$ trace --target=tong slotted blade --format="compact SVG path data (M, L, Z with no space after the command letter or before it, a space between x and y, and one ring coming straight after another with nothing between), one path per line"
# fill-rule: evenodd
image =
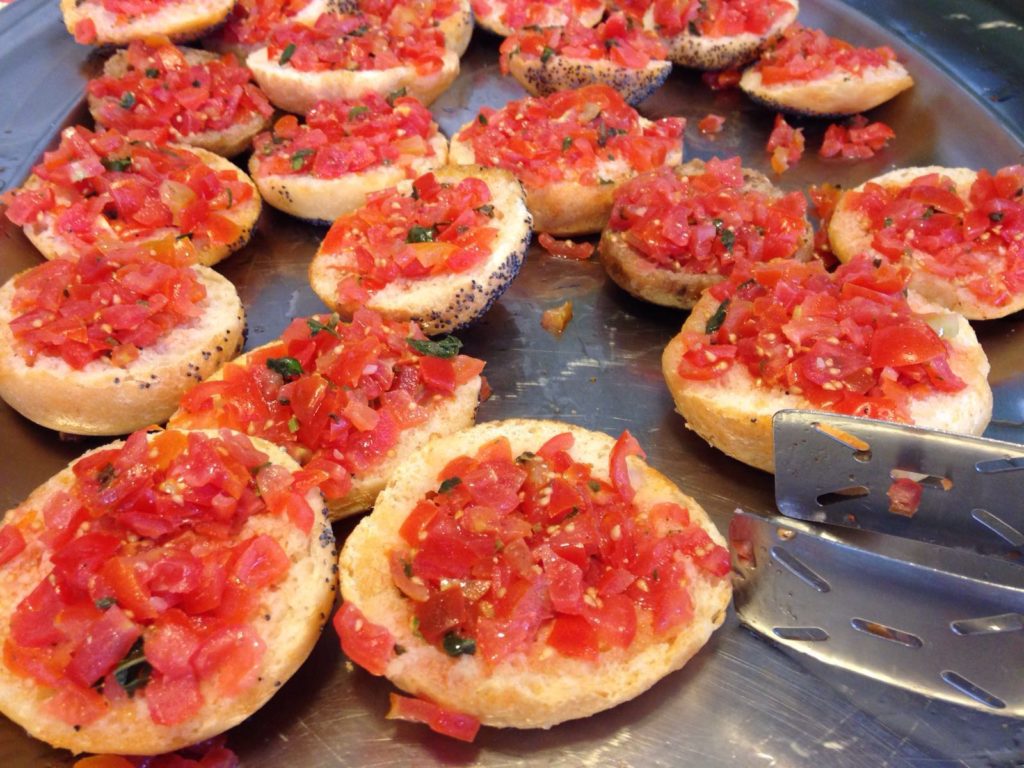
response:
M965 551L949 550L917 542L854 532L830 533L799 522L737 511L730 524L735 606L741 621L785 647L927 696L1002 715L1024 717L1024 690L1020 668L1024 660L1024 584L1018 564ZM847 538L870 540L870 549L853 544Z
M985 554L999 554L1015 560L1024 556L1024 446L885 422L826 413L781 410L774 419L777 507L787 517L875 531L946 546L969 547ZM909 488L911 496L919 493L919 502L908 505L899 492Z

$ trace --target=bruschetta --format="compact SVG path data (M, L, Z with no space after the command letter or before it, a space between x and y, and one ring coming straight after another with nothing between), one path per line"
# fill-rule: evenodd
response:
M594 26L602 20L605 12L605 3L601 0L471 0L471 6L477 24L489 32L506 38L515 31L530 27L562 26L573 20L586 26Z
M204 47L221 53L232 53L242 61L255 50L265 45L271 28L280 23L294 22L312 25L323 13L341 13L352 12L355 8L355 0L236 0L225 23L204 37L202 43Z
M608 221L615 187L631 177L663 165L673 165L681 162L684 119L672 117L649 121L639 115L614 89L603 85L593 85L550 95L513 101L497 111L486 106L452 138L448 156L451 164L475 164L504 168L515 174L525 186L528 208L533 217L535 231L567 236L599 232Z
M813 116L840 116L851 115L871 109L891 99L913 85L913 79L889 46L873 48L857 47L843 40L829 36L823 31L794 24L762 54L760 59L743 73L739 86L750 98L774 110Z
M380 18L359 14L323 14L311 28L298 23L280 24L270 30L267 46L250 53L247 63L258 83L274 105L285 111L304 114L320 100L357 99L371 92L383 96L403 90L428 105L450 86L459 72L459 56L445 46L444 36L438 29L428 26L412 29L406 24L385 24Z
M368 93L356 99L317 102L308 113L302 125L292 114L281 117L271 131L257 136L249 163L249 170L265 202L289 214L311 220L329 223L364 204L369 195L447 164L448 144L429 112L415 97L390 95L387 99L374 93Z
M682 66L708 71L729 70L743 65L757 57L758 53L795 21L799 7L796 0L652 0L616 0L613 4L638 19L646 29L654 32L665 41L670 61Z
M334 520L369 508L389 476L413 449L434 435L445 434L472 425L481 390L483 361L457 354L461 344L452 336L438 342L429 341L413 323L389 323L370 310L359 310L349 323L327 315L295 319L279 340L250 351L189 391L169 423L176 428L229 428L268 439L281 446L303 465L302 482L322 489Z
M504 40L499 51L501 72L512 76L533 96L545 96L555 92L597 83L612 86L630 105L636 105L662 85L671 71L671 62L665 60L666 49L654 34L645 30L630 17L619 12L593 28L582 25L575 19L570 19L564 27L530 28L516 31Z
M778 258L810 259L813 251L813 232L806 215L806 200L800 192L785 194L760 173L742 168L738 156L727 160L691 161L679 166L654 170L628 181L616 191L611 217L598 245L601 262L611 278L626 291L639 298L660 305L690 310L707 287L723 280L738 267Z
M261 202L255 186L245 173L224 158L202 149L152 141L152 135L125 135L109 129L94 133L79 125L63 130L58 148L46 153L22 187L3 194L7 218L24 229L25 234L46 258L70 257L74 259L101 244L141 244L171 236L179 250L191 251L200 264L211 266L245 245L260 214Z
M103 75L90 81L86 91L89 109L97 125L127 133L134 130L167 130L170 140L201 148L225 157L231 157L248 148L253 137L267 126L273 109L266 97L252 81L250 72L230 55L224 56L196 49L180 48L166 41L133 41L127 48L112 55L104 65Z
M911 271L909 286L927 299L973 320L995 319L1024 309L1024 233L1024 166L1016 165L999 169L995 174L962 168L927 167L902 169L882 175L842 195L829 225L829 237L834 253L844 262L862 253L905 264Z
M513 420L487 423L425 444L394 474L371 513L351 533L340 556L342 606L333 619L347 657L374 675L383 675L427 705L450 713L431 726L443 732L460 718L496 727L543 728L601 711L635 697L694 656L722 622L730 598L729 557L723 539L697 502L644 462L642 449L627 431L617 439L568 424L549 421ZM394 696L391 717L419 717L405 699Z
M244 311L232 283L207 267L182 265L171 238L150 242L145 249L133 247L46 262L11 278L0 290L0 396L17 411L34 422L63 433L85 435L120 435L166 420L175 409L182 394L240 351L243 341Z
M60 0L60 7L66 28L80 44L102 45L107 44L120 45L154 36L165 36L177 42L184 42L197 39L225 21L234 4L234 0Z
M819 261L780 260L756 265L708 289L663 354L663 372L677 408L691 430L725 453L754 467L773 472L772 415L782 409L824 410L978 435L986 428L992 414L992 393L987 380L990 363L966 319L905 294L907 270L861 256L829 274Z
M466 52L473 33L473 16L469 0L357 0L357 5L360 12L383 18L385 24L401 29L403 25L409 28L433 27L442 33L447 48L453 51L460 57Z
M364 206L336 220L309 266L310 285L325 304L346 317L365 306L392 320L416 322L429 336L450 332L475 322L500 297L518 273L531 238L531 221L521 184L506 170L473 166L451 166L423 175L409 185L372 195Z
M144 432L89 452L35 490L22 504L6 513L0 535L0 638L4 651L0 667L0 711L37 738L70 751L146 755L164 753L202 741L235 725L261 707L306 659L321 632L335 595L334 542L318 491L299 489L291 474L298 467L279 447L227 430L217 433L167 431L149 435Z

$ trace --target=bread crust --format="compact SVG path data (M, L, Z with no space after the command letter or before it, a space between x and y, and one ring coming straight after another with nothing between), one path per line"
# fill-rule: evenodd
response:
M453 50L446 50L442 56L443 64L442 69L428 75L419 75L413 66L403 66L382 70L349 71L345 70L329 70L313 72L303 72L269 61L265 47L252 52L245 61L257 82L274 105L283 110L305 115L318 101L325 99L356 99L369 92L385 96L402 88L428 106L451 85L459 71L459 57Z
M820 117L839 117L856 114L874 108L913 86L913 79L903 65L895 60L882 67L868 67L860 76L840 70L818 79L804 82L800 81L765 85L760 72L754 67L748 68L742 75L739 85L749 98L769 108L789 113Z
M311 0L303 8L290 18L290 20L310 26L314 25L319 16L325 13L356 13L356 3L352 0ZM232 53L243 63L248 55L262 46L262 42L258 44L232 43L226 42L223 37L224 28L220 28L203 38L201 43L204 48L220 53Z
M168 143L167 148L184 150L195 155L205 164L218 171L234 171L238 179L252 186L252 194L248 200L233 207L229 217L242 231L234 242L223 244L195 244L197 264L211 267L247 244L261 212L262 204L258 189L249 177L240 169L225 158L199 147ZM51 212L43 212L32 222L23 227L24 233L46 259L76 258L80 255L66 239L57 232L57 217ZM33 173L22 186L26 189L38 189L46 185L45 181ZM168 228L162 232L178 233L172 228Z
M884 259L872 246L873 234L866 216L852 208L848 192L860 192L867 183L875 183L889 189L902 187L921 176L936 173L946 176L955 184L957 195L966 202L978 173L968 168L947 168L939 166L927 166L898 169L872 179L840 196L830 223L828 233L832 250L841 261L848 261L860 253L869 253ZM1024 294L1015 295L1006 304L996 305L983 301L960 282L945 279L924 270L920 265L924 254L913 248L903 261L911 270L908 287L928 301L965 316L968 320L984 320L1004 317L1024 309Z
M685 350L681 335L686 332L703 333L708 320L718 308L718 300L706 294L697 304L683 325L680 334L673 338L664 351L662 359L663 374L676 406L689 428L706 440L710 445L747 464L774 473L772 418L777 411L785 409L822 410L803 397L779 390L759 388L744 366L736 363L723 376L706 381L685 380L676 371ZM980 436L988 424L992 411L992 393L987 381L990 366L972 328L962 316L956 315L957 331L949 340L952 347L950 367L967 385L962 391L950 393L937 393L911 400L908 410L911 422L916 425ZM911 305L917 312L930 312L938 309L911 295Z
M551 55L546 61L512 52L508 58L508 71L532 96L545 96L560 90L574 89L593 84L605 84L619 92L628 104L635 106L664 84L673 66L669 61L652 59L641 69L624 67L606 59L596 60L574 58L558 54Z
M417 322L427 335L448 333L472 323L484 314L509 286L521 267L531 238L531 219L521 184L511 173L502 169L473 166L448 166L435 172L438 181L456 184L469 177L482 178L492 192L494 221L500 233L486 260L469 271L418 279L398 279L371 295L365 306L392 320ZM343 253L327 253L320 247L310 264L309 277L312 289L331 309L350 316L355 308L339 304L336 287L340 277L346 274L345 266L353 261Z
M115 366L106 359L94 360L78 371L57 357L39 357L31 367L20 356L10 325L15 316L11 306L15 291L16 275L0 288L0 397L29 420L66 434L118 436L152 424L163 423L177 407L181 395L197 382L205 378L238 353L243 345L245 314L234 286L225 278L207 267L194 268L207 293L201 304L202 315L194 321L171 330L152 347L141 350L139 357L124 367Z
M268 174L261 173L261 160L257 152L250 155L249 171L266 203L291 215L308 220L330 224L339 217L363 205L370 193L396 186L410 177L414 178L446 165L448 158L448 142L442 134L438 133L429 139L434 155L417 158L407 164L376 165L359 172L346 174L335 179L321 179L309 174L294 175Z
M697 273L663 267L648 259L628 243L623 232L618 232L606 227L602 233L598 248L600 262L614 282L633 296L658 305L683 309L691 309L706 289L725 278L720 274ZM785 194L760 172L743 168L743 191L759 192L771 199L779 199ZM813 230L805 215L805 228L792 258L803 262L813 257ZM705 166L702 160L693 160L674 168L676 175L681 178L703 174Z
M0 662L0 711L34 736L58 748L79 752L148 755L169 752L204 740L233 727L261 707L298 668L315 646L335 595L335 546L318 490L309 491L305 498L316 513L311 534L304 534L282 516L262 515L249 518L238 535L238 541L260 533L273 536L293 560L286 579L261 597L259 614L267 619L251 623L266 645L257 683L235 697L218 697L209 687L201 684L205 702L195 715L177 726L156 725L149 717L144 692L113 707L99 719L87 725L73 726L48 714L42 704L50 691L36 681L16 675ZM6 524L34 516L37 522L22 524L28 547L0 570L0 646L10 635L10 619L17 605L51 569L39 536L42 526L41 508L52 494L71 487L75 477L69 466L36 489L25 502L5 515ZM298 467L279 447L253 437L253 445L269 455L272 462L294 471Z
M66 28L74 36L76 24L86 19L92 19L97 33L95 44L125 45L133 40L152 36L163 35L177 42L190 41L203 36L225 20L234 4L234 0L187 0L141 16L124 18L103 8L99 3L88 0L60 0L60 6Z
M459 7L453 14L440 20L438 26L444 37L446 47L454 52L461 58L467 50L472 37L474 26L473 15L469 0L459 0Z
M372 514L362 520L348 539L339 559L342 598L356 606L369 622L386 627L405 652L391 657L384 674L401 689L498 727L547 728L564 721L584 717L633 698L688 661L700 649L723 620L731 592L729 581L694 571L691 582L695 619L676 634L636 641L630 648L603 652L595 663L542 652L539 647L498 661L489 673L477 656L450 657L413 633L407 601L393 584L389 571L388 552L400 544L399 528L416 501L436 486L437 475L450 459L472 453L487 441L503 435L511 441L513 455L537 448L550 437L569 430L576 440L571 455L594 466L593 476L608 481L608 456L615 442L611 437L567 424L549 421L515 419L481 424L469 430L430 442L408 459L388 483ZM639 508L648 508L659 501L672 501L684 506L717 544L725 542L700 506L642 460L630 457L628 464Z
M248 148L254 136L268 126L270 118L253 111L244 121L234 123L227 128L220 130L211 130L184 135L170 125L170 130L175 141L193 147L197 147L223 157L233 157ZM126 51L122 50L114 53L105 63L103 72L104 76L115 78L125 77L130 70ZM192 48L180 48L189 65L205 65L220 58L219 54ZM89 111L97 125L104 125L100 112L103 100L92 95L87 89L86 93Z

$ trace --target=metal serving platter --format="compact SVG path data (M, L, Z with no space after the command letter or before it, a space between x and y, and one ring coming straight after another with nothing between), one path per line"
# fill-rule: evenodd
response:
M693 661L638 698L609 712L544 731L483 730L471 746L432 734L424 727L384 720L390 685L347 664L329 628L303 668L261 711L228 734L228 743L248 766L414 765L555 766L1018 766L1024 765L1024 722L968 711L869 681L845 671L795 659L742 628L731 616ZM484 359L494 394L479 410L480 420L520 416L558 418L615 434L627 427L641 440L651 463L700 500L724 532L734 508L773 513L772 478L711 450L675 414L660 372L661 350L683 321L683 314L635 302L606 279L597 261L578 263L553 258L534 247L513 286L480 323L461 334L468 352ZM828 180L848 187L896 166L936 164L994 168L1023 160L1024 132L1018 82L1024 74L1024 9L1017 0L903 2L899 0L804 0L800 20L856 42L895 47L917 79L917 87L871 114L896 128L895 144L870 162L822 161L815 154L825 124L807 122L808 154L780 183L791 190ZM55 0L18 0L0 13L0 189L17 184L64 124L88 119L81 102L85 79L97 63L64 32ZM292 316L322 309L306 282L306 266L324 231L268 209L251 244L219 267L236 284L248 311L250 348L276 337ZM711 93L694 73L678 71L640 109L649 117L687 116L687 157L741 155L748 166L767 171L764 146L773 118L735 92ZM97 441L67 441L27 422L0 402L0 509L12 508L42 481ZM486 105L499 106L523 92L497 71L497 39L477 31L456 84L432 108L448 135ZM978 324L978 332L992 361L997 420L991 435L1013 440L1024 417L1024 317ZM31 739L19 728L0 717L0 766L70 765L72 757ZM0 281L40 259L21 232L0 222ZM575 317L559 339L540 329L540 313L571 299ZM726 116L725 131L713 140L699 136L695 122L710 111ZM341 539L353 526L347 521L336 528Z

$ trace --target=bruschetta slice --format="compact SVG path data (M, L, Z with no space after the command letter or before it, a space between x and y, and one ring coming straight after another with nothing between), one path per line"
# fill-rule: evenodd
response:
M447 164L448 145L429 111L415 97L390 95L387 99L374 93L368 93L356 99L318 102L308 113L302 125L292 114L279 118L272 131L257 136L249 163L249 170L265 202L289 214L311 220L329 223L364 204L368 195Z
M609 275L621 288L641 299L664 306L691 309L706 288L727 278L735 269L778 258L810 259L813 251L813 232L806 215L806 200L801 192L783 193L761 173L742 168L739 157L726 160L692 161L679 166L654 170L626 182L616 192L611 217L599 243L600 260Z
M226 20L235 0L60 0L60 7L66 28L80 44L102 45L107 44L120 45L154 36L165 36L177 42L185 42L199 38Z
M709 71L733 69L753 60L765 46L780 35L798 16L798 0L649 0L617 0L614 4L642 22L644 28L654 32L663 39L668 49L668 59L681 66Z
M357 99L371 92L383 96L402 90L428 105L450 86L459 72L459 56L446 47L443 34L429 25L414 29L403 23L384 24L380 18L358 14L323 14L312 27L296 23L276 25L270 32L267 46L251 53L246 62L259 84L274 105L286 111L304 114L320 100Z
M602 20L605 12L605 3L601 0L471 0L471 6L477 24L492 33L506 38L515 31L530 27L562 26L573 20L585 26L594 26Z
M241 351L245 315L238 295L229 281L208 267L184 265L171 237L143 245L87 254L76 260L59 259L43 263L12 278L0 290L0 397L28 419L62 433L85 435L120 435L168 419L183 393Z
M180 48L167 41L134 41L106 61L102 76L89 81L86 92L89 109L97 125L127 133L134 130L167 130L170 140L201 148L225 157L231 157L248 148L253 137L267 126L273 109L266 97L252 81L250 72L231 55L223 56L196 49Z
M593 85L549 95L513 101L498 110L486 106L452 138L448 156L451 164L475 164L504 168L515 174L524 185L535 231L556 235L572 236L600 231L608 221L615 187L631 177L663 165L673 165L681 162L684 119L671 117L650 121L640 116L614 89L603 85Z
M244 60L249 54L265 45L271 28L280 23L295 22L312 26L323 13L351 13L355 8L355 0L236 0L225 23L203 38L203 47L222 53L232 53L240 60Z
M663 354L663 372L677 408L691 430L728 455L757 468L773 472L772 415L782 409L824 410L978 435L986 428L992 414L992 393L987 380L989 363L971 327L961 315L948 313L905 292L907 270L861 256L828 274L820 261L779 260L755 265L708 289Z
M506 170L473 166L452 166L420 176L412 184L371 195L364 206L336 220L309 266L310 285L325 304L346 317L366 306L392 320L416 322L429 336L453 331L477 320L500 297L518 273L531 237L531 221L521 184Z
M156 142L150 133L124 135L111 129L94 133L79 125L63 130L58 148L46 153L22 187L3 194L7 217L20 227L46 258L76 258L102 244L145 243L171 236L179 249L191 252L200 264L211 266L245 245L260 214L261 202L255 186L245 173L224 158L199 148Z
M426 27L436 28L444 37L446 47L453 51L460 57L465 53L471 39L474 26L470 0L357 0L357 6L360 12L376 16L384 20L385 24L399 28L405 26L411 29Z
M644 462L642 449L627 431L617 439L572 425L549 421L510 420L486 423L428 443L407 460L389 482L373 511L350 535L339 558L343 604L333 620L348 659L437 708L495 727L544 728L601 711L633 698L691 659L722 622L731 595L729 555L720 534L697 502ZM410 708L394 696L392 716L405 717Z
M999 169L995 174L962 168L927 167L902 169L882 175L842 195L829 225L829 237L834 253L845 262L862 252L903 264L910 269L910 287L927 299L972 320L1001 318L1024 308L1024 166L1016 165Z
M573 18L563 27L531 28L516 31L504 40L500 47L500 66L502 74L510 74L533 96L545 96L555 92L597 83L608 85L618 91L629 104L636 105L663 84L671 70L671 62L665 60L666 49L653 33L644 30L639 23L620 12L595 27L586 27Z
M34 737L70 751L146 755L164 753L203 741L237 724L261 707L300 666L318 639L335 596L334 541L318 491L302 489L292 475L299 467L280 449L262 440L227 431L134 433L127 440L94 449L51 478L5 516L0 532L0 639L4 651L0 667L0 710Z
M913 85L913 79L889 46L873 48L857 47L843 40L829 36L823 31L794 24L762 54L760 59L744 72L740 80L740 88L752 99L775 110L803 115L836 117L856 114L873 108L889 100Z
M302 482L322 489L333 520L369 509L390 474L403 463L410 452L432 436L444 434L472 425L481 392L483 361L459 354L460 343L452 336L438 342L429 341L413 323L391 323L369 310L359 310L350 322L340 322L337 316L321 315L293 320L280 339L250 351L189 391L169 423L176 428L229 428L256 435L280 445L303 465Z

